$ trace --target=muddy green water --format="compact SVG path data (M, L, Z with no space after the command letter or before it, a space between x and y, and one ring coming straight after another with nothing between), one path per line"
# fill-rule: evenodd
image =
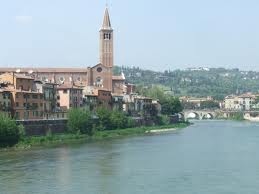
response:
M200 121L185 129L176 132L154 135L149 135L75 145L64 146L55 148L20 151L0 152L0 194L80 194L84 193L95 194L191 194L257 194L259 190L259 123L223 121Z

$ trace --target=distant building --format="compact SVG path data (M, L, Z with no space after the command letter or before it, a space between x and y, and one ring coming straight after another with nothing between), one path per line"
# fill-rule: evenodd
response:
M184 103L185 101L185 103L189 103L193 104L194 107L192 108L200 108L202 102L211 101L215 100L210 96L203 98L192 97L186 96L182 96L184 97L180 97L179 100Z
M255 100L255 96L250 94L242 94L244 95L237 96L233 95L225 97L224 103L224 107L226 110L243 111L248 111L252 109Z

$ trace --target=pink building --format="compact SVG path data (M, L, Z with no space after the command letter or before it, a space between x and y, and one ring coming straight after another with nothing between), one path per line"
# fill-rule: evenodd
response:
M57 88L58 93L57 98L57 107L64 108L64 109L77 108L82 107L83 101L83 89L79 87L72 85L62 85Z

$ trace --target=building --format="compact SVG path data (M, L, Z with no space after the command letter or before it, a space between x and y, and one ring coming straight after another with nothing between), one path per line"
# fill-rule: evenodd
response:
M199 108L201 107L201 103L203 102L210 101L214 101L214 99L210 96L202 98L195 97L183 96L184 97L180 97L179 99L182 103L186 103L191 105L193 109L195 108Z
M11 117L12 105L11 107L12 101L12 93L6 89L4 88L0 88L0 113L5 115Z
M12 112L12 117L16 118L18 120L30 120L41 119L43 118L44 110L44 102L43 95L42 93L37 91L33 91L34 80L35 79L30 76L16 73L5 73L1 75L0 76L0 81L8 83L10 92L11 92Z
M128 91L125 93L130 94L136 93L136 85L128 83L126 84L127 90Z
M44 115L44 103L43 94L38 92L30 91L18 90L14 90L13 93L13 115L16 120L38 120L43 119Z
M125 77L123 73L119 76L113 76L112 78L113 88L112 93L120 95L125 94L126 94L127 90L127 88L125 84Z
M255 100L255 96L250 94L243 94L239 96L236 96L232 95L225 97L224 103L224 107L226 110L241 111L250 111L252 108L254 104Z
M33 77L18 73L4 73L0 75L0 81L2 82L6 82L10 85L12 85L15 90L28 91L32 91L32 90L34 79Z
M59 108L63 110L67 110L73 108L79 108L83 106L83 89L77 86L71 85L72 84L68 85L63 84L63 85L57 87L57 108Z
M19 69L18 72L25 74L25 75L30 74L36 79L46 82L62 84L66 84L65 85L73 83L78 86L85 87L91 86L103 90L107 90L112 92L121 93L123 92L123 86L125 78L113 76L112 70L114 63L114 48L113 50L114 33L111 24L108 8L106 8L103 20L102 26L99 32L99 43L100 47L99 52L99 57L100 63L92 67L80 68L23 68ZM12 74L16 73L17 69L13 68L0 68L0 74L8 72ZM22 87L24 83L18 83L16 88ZM115 87L113 91L113 86ZM21 89L24 90L24 88Z
M43 93L44 105L44 119L47 119L59 117L56 115L59 114L61 112L63 112L63 110L59 108L57 108L57 101L58 89L57 91L58 84L53 83L45 82L39 80L35 80L34 82L34 86L33 90L38 92Z
M97 96L98 102L98 106L106 108L106 109L111 110L112 108L112 96L111 91L105 90L98 90L98 98Z
M150 115L153 107L152 98L145 97L134 94L130 94L132 95L124 95L124 101L123 110L129 114L129 115L134 116Z

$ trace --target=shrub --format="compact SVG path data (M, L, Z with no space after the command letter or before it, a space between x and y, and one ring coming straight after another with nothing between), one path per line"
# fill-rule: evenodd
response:
M113 111L110 111L104 108L98 108L96 112L97 113L98 121L98 125L97 129L100 130L108 130L112 129L111 120L110 122L111 112Z
M68 117L68 121L67 126L68 126L68 130L73 133L77 133L79 132L83 134L85 134L92 135L93 131L93 121L90 112L84 109L73 109L69 111Z
M128 126L128 120L127 116L123 113L118 111L113 111L111 114L110 118L111 128L112 129L120 129L127 128Z
M134 126L134 121L128 117L125 113L118 111L113 111L103 108L99 108L97 111L98 122L96 128L99 130L107 130L122 129Z
M16 124L15 120L12 119L2 114L0 114L0 146L3 147L12 146L18 143L20 136L18 127Z

